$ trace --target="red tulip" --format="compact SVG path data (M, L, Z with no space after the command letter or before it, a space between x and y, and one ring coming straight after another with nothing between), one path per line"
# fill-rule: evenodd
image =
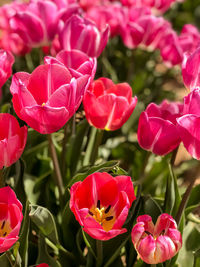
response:
M11 165L17 161L20 157L23 152L26 143L27 137L27 127L25 126L20 128L19 124L16 118L13 116L9 114L4 113L0 113L0 126L1 130L0 137L0 168L1 170L4 166L7 167Z
M85 93L83 101L86 117L89 123L95 127L101 129L112 130L116 130L120 128L128 119L132 113L136 105L137 101L137 97L132 97L132 90L130 86L126 83L114 84L111 79L104 78L100 78L92 83L89 89Z
M45 263L40 263L42 264L37 265L37 267L49 267L49 265Z
M12 73L12 66L14 62L14 58L12 54L10 52L0 49L0 89L3 85L11 75Z
M82 18L81 17L77 15L73 15L72 17L67 20L64 27L60 33L59 36L61 46L61 50L62 49L68 50L75 49L82 51L91 57L97 57L101 54L107 43L109 35L109 28L107 27L102 31L100 32L97 28L97 27L92 21Z
M159 106L153 103L152 103L147 107L146 111L142 112L139 119L138 130L138 141L141 147L146 150L149 150L158 155L165 155L169 153L175 149L179 145L181 140L176 126L176 118L180 117L182 114L183 105L179 103L168 103L167 101L163 101Z
M54 58L49 57L45 58L45 65L41 65L34 70L32 74L22 72L16 73L13 77L10 89L13 96L13 103L15 111L22 120L26 121L28 125L37 131L43 134L46 134L54 132L60 129L70 118L78 108L81 103L83 95L89 84L93 78L96 68L96 60L91 58L79 51L73 51L67 52L63 51Z
M182 240L181 233L177 230L177 226L175 220L168 214L163 213L159 216L155 225L153 224L152 219L149 215L142 215L137 218L137 224L133 227L132 232L132 240L136 250L143 261L149 264L157 264L165 261L170 259L175 256L180 249L182 245Z
M70 207L75 216L79 223L83 226L83 230L91 236L96 239L103 240L107 240L112 238L127 231L126 229L122 227L127 217L129 209L132 203L135 199L134 189L130 177L126 176L121 176L113 177L107 173L99 173L97 172L90 175L82 182L78 182L74 184L71 188L70 192L71 196L70 203Z
M22 209L22 205L16 197L16 196L13 190L9 187L2 187L4 188L0 188L0 237L0 253L2 253L10 249L13 244L17 242L22 220L23 218Z

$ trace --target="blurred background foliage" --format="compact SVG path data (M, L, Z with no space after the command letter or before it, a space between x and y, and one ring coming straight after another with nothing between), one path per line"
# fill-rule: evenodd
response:
M155 220L161 212L169 212L175 217L180 199L192 177L197 175L197 179L180 225L180 229L183 233L183 247L179 254L177 263L173 260L157 266L177 266L186 267L191 266L198 267L200 263L200 221L199 217L200 169L199 162L191 158L181 144L178 151L173 172L169 166L171 155L164 157L156 156L145 151L140 148L137 141L137 125L140 114L150 102L160 103L164 99L181 101L187 92L183 85L180 67L168 68L162 61L158 51L148 52L141 49L130 50L125 47L119 37L110 40L105 50L98 60L98 69L96 75L96 79L102 76L110 78L115 82L127 82L133 87L133 95L137 95L138 99L137 107L128 121L121 129L113 132L103 132L102 140L94 167L83 162L86 152L91 154L88 144L90 137L94 137L93 148L99 133L90 127L84 117L83 109L81 106L76 114L68 123L66 127L53 135L53 139L62 169L63 178L66 187L64 208L59 206L58 192L53 179L53 165L49 154L47 137L29 128L27 144L23 156L23 160L19 160L16 164L6 170L7 183L15 187L18 196L25 208L27 199L31 204L31 210L27 209L31 216L25 216L24 225L30 224L30 231L23 227L21 233L22 243L28 246L24 236L29 237L28 258L20 245L23 264L33 265L37 262L46 262L53 266L86 266L85 254L87 261L87 266L94 266L95 243L88 235L84 234L69 208L69 193L68 189L74 182L82 180L94 171L106 171L114 175L127 174L132 177L138 198L132 208L126 225L129 229L128 233L105 242L104 251L109 251L109 255L105 255L103 266L121 266L125 265L138 267L149 266L140 260L135 263L137 256L130 239L130 230L138 214L150 214ZM200 28L200 0L187 0L183 3L175 5L163 16L172 22L174 29L180 31L184 24L192 23ZM14 72L27 70L31 71L39 64L42 52L35 49L26 58L17 57L14 67ZM3 88L3 101L1 105L1 112L13 112L9 90L11 78ZM66 149L66 158L62 156L62 144L65 134L67 138ZM6 257L0 257L0 266L6 266ZM45 225L51 225L49 230L42 226L42 219ZM76 255L75 259L69 255L66 249ZM0 0L2 6L6 2ZM21 120L21 125L25 124Z

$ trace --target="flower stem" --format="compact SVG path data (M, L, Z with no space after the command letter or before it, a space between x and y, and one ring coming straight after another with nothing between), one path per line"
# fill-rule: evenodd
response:
M64 137L62 142L62 146L61 159L61 165L62 175L65 176L66 167L66 163L65 159L66 155L66 150L67 136L68 124L65 124L64 129Z
M64 192L64 187L62 177L58 160L55 147L52 140L52 135L50 134L48 134L49 149L51 154L51 157L52 159L55 172L56 176L55 174L55 180L58 187L60 200L60 201L62 205L62 199Z
M170 162L171 166L173 167L175 162L178 151L179 146L172 152L172 156Z
M193 186L197 177L198 176L194 176L191 180L191 181L186 190L181 201L179 208L176 215L176 220L178 226L181 220L182 216L182 215L189 199Z
M0 188L4 187L5 185L4 177L3 170L3 169L0 169Z
M102 266L103 258L103 245L101 240L96 240L96 244L97 258L97 265L95 266L99 267Z

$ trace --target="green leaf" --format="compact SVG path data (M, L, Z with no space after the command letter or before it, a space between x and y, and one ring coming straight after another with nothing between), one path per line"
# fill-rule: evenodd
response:
M161 208L158 204L152 197L148 196L144 196L142 197L143 203L143 205L144 213L149 215L151 216L153 221L156 222L157 218L159 217L162 212L163 214L163 212Z
M119 161L116 161L112 160L114 161L109 161L105 163L101 164L91 167L87 167L86 170L81 173L76 174L69 183L68 185L69 187L73 185L76 182L84 180L87 176L95 172L107 172L111 171L116 167L119 165Z
M11 267L11 265L5 253L3 253L0 257L0 266L5 267Z
M35 205L30 205L31 210L29 215L31 219L36 225L40 230L44 236L49 237L47 238L55 244L59 244L57 230L54 218L50 211L46 208L41 206Z
M45 238L41 235L39 235L38 246L38 255L37 259L36 264L45 263L49 264L52 267L61 267L61 264L54 258L50 256L48 252L47 247L45 240Z
M20 235L18 240L20 244L19 251L20 257L21 255L22 263L23 267L29 266L28 265L28 245L29 229L30 223L29 212L30 210L29 203L27 200L25 210L23 222Z
M198 250L194 252L194 263L193 267L199 267L200 265L200 249L198 249Z

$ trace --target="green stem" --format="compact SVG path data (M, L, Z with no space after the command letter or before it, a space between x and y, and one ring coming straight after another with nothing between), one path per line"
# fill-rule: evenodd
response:
M176 215L176 220L178 226L181 220L182 216L182 215L187 204L192 190L194 184L197 177L198 176L194 176L191 180L191 181L184 194L179 207L178 211Z
M95 140L94 146L92 150L90 161L91 165L94 165L94 163L98 155L98 149L102 141L104 131L103 133L103 130L101 130L97 129Z
M32 72L34 68L34 66L30 52L29 54L28 52L25 56L27 66L29 71Z
M173 168L176 158L178 152L179 146L172 152L172 156L170 162L170 163Z
M156 267L156 264L151 264L151 267Z
M96 244L97 258L97 265L95 266L99 267L102 266L103 258L103 245L101 240L96 240Z
M5 185L4 176L3 169L1 169L0 172L0 188L4 187Z
M58 187L60 200L61 204L63 204L62 198L64 193L64 187L61 173L59 164L55 147L52 140L52 135L50 134L48 134L49 149L51 154L51 157L52 159L55 172L55 181Z
M65 176L66 168L66 159L65 161L66 153L66 149L67 137L67 133L68 127L67 129L68 124L65 124L64 129L64 136L62 144L61 160L61 168L63 177Z

